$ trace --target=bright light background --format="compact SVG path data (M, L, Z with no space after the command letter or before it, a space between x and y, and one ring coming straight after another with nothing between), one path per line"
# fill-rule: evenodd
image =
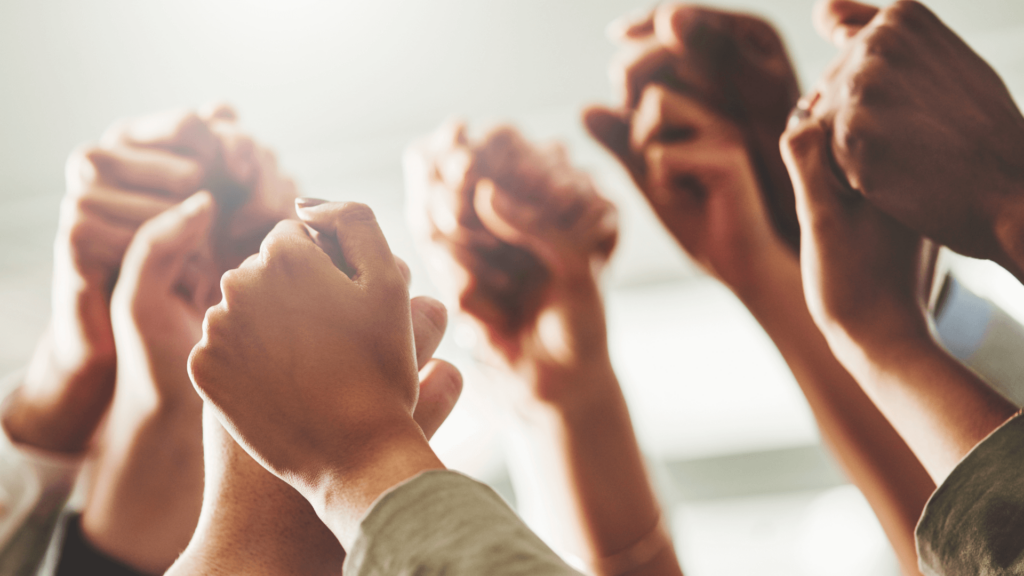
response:
M608 306L615 360L642 442L680 518L675 524L692 575L749 571L817 574L814 535L831 513L858 523L846 537L873 551L878 534L861 501L847 492L820 492L838 482L814 463L806 474L824 477L809 493L797 478L768 484L778 458L744 477L744 488L694 499L675 473L690 464L815 451L818 441L810 414L783 362L759 328L728 291L695 271L659 226L619 168L584 135L577 118L582 104L610 100L605 71L614 49L603 30L614 17L652 5L639 0L395 0L388 2L336 0L95 0L91 2L4 0L0 9L0 371L23 366L47 318L50 249L63 182L63 160L74 145L94 139L116 118L221 99L236 104L244 124L278 151L284 167L298 178L304 195L365 201L374 207L396 252L410 261L415 275L414 292L434 293L404 225L400 155L405 144L455 114L480 124L500 120L516 121L532 136L561 138L622 209L623 239L610 273ZM451 333L440 352L465 369L468 389L460 406L435 443L449 463L502 486L506 475L504 423L485 383ZM938 1L927 2L1000 71L1015 94L1024 90L1024 4L1016 0ZM811 0L747 0L708 3L755 11L772 19L783 33L806 87L836 53L810 29ZM960 263L966 282L1024 317L1021 287L988 264ZM761 521L778 527L788 543L774 556L732 555L729 570L715 569L709 535L731 540L720 549L759 548L758 533L736 527ZM867 560L863 571L843 573L881 573Z

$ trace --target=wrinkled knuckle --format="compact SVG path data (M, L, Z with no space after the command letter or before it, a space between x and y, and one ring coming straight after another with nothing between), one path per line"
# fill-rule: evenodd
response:
M883 19L884 22L891 22L899 26L903 26L916 29L925 25L934 18L933 13L923 4L915 0L899 0L887 7L882 9Z
M376 220L374 212L368 205L356 202L344 202L339 210L338 217L343 221L352 223L363 222L375 222Z
M424 299L418 307L420 313L430 324L437 332L442 333L446 330L447 324L447 309L441 302L431 299Z
M787 150L797 157L801 157L818 146L820 127L814 124L804 124L793 128L787 129L782 135L780 139L780 145L783 150Z
M244 292L244 285L241 277L241 273L238 269L226 271L222 276L220 282L220 286L223 302L229 307L239 302ZM214 307L208 311L206 321L208 326L214 313Z
M69 155L65 167L66 178L69 186L77 190L99 182L100 176L101 163L106 154L102 149L94 145L80 146Z
M872 32L864 41L864 55L868 58L874 57L890 62L898 60L903 56L905 45L904 33L896 26L886 22L875 27Z

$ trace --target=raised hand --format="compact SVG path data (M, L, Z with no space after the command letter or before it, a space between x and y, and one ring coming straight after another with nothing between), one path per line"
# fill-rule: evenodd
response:
M587 176L571 167L561 146L534 147L510 126L496 129L479 141L470 143L461 125L449 125L406 153L406 171L410 202L410 215L430 246L428 255L445 270L443 277L455 280L446 289L462 310L480 323L494 358L539 387L533 391L546 400L566 392L567 373L586 367L608 366L606 334L597 278L617 239L616 209L597 193Z
M794 249L799 245L799 230L793 203L792 187L778 152L777 142L799 93L795 75L781 40L770 24L756 17L683 4L664 4L639 20L618 23L618 38L622 48L613 62L610 74L614 88L621 100L621 108L590 107L583 119L590 133L622 162L646 196L653 201L649 166L630 126L648 88L656 87L686 98L706 109L708 113L735 127L731 130L749 155L749 162L776 233ZM663 125L651 137L663 143L684 142L692 139L695 126ZM654 204L655 210L676 236L682 231L673 226L672 211L664 205Z
M22 386L5 409L4 424L9 434L17 441L48 450L75 452L84 449L113 395L116 356L110 317L110 297L124 253L138 226L199 189L206 175L204 164L216 156L216 140L203 121L195 113L185 112L159 115L121 123L107 133L99 145L83 148L72 154L67 167L67 194L63 200L56 242L50 328L38 346Z
M886 215L840 181L831 169L829 131L814 117L795 121L782 140L782 150L795 184L802 233L801 262L805 292L812 315L838 358L906 442L936 483L940 483L969 450L1014 413L1014 407L951 357L933 340L920 296L922 271L928 269L929 250L922 237Z
M411 416L418 397L417 370L409 298L402 271L394 259L370 209L357 203L314 205L300 203L300 216L317 233L316 241L304 225L294 221L280 222L264 241L259 252L222 278L223 302L207 311L203 339L191 353L189 368L195 386L236 441L271 472L299 490L339 538L351 537L360 517L377 496L395 484L428 469L443 468ZM316 242L332 245L331 253L343 258L349 273L343 272Z
M814 113L829 126L831 154L837 167L854 190L911 229L968 256L993 259L1024 279L1020 207L1024 192L1024 163L1019 152L1024 146L1024 119L998 74L920 2L901 0L879 10L847 0L828 2L818 13L819 30L842 45L840 56L818 84Z
M271 576L284 573L336 575L340 572L345 553L334 534L321 522L313 508L300 493L265 469L248 455L223 428L211 409L204 414L203 442L206 464L206 493L198 527L188 547L168 573L172 575L221 573ZM461 391L461 375L451 364L432 358L446 328L446 313L442 304L427 297L412 299L412 320L418 367L420 371L420 390L414 418L427 438L431 437L452 410Z

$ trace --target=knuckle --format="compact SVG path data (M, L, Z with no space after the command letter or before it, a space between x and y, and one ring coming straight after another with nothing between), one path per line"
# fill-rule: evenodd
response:
M903 31L895 25L888 23L882 23L874 28L871 33L864 41L864 56L869 59L873 57L889 61L896 61L904 54L905 43Z
M100 169L102 160L106 157L106 153L100 148L94 145L77 147L69 156L65 165L65 173L68 186L74 190L79 190L85 186L96 184L100 179Z
M784 132L780 140L780 144L783 149L790 151L795 157L802 157L819 145L819 136L820 126L808 123L788 130Z
M889 88L883 76L876 65L865 65L849 77L842 87L843 95L849 106L854 107L859 107L875 105L886 99Z
M926 6L915 0L899 0L882 10L883 17L883 21L890 22L910 28L920 28L936 17Z
M241 272L237 269L230 270L222 275L220 282L220 286L223 302L228 307L239 302L244 292L244 284L241 277ZM206 317L206 329L211 328L215 319L218 318L215 306L209 310Z
M376 222L374 211L366 204L355 202L345 202L340 207L338 213L338 218L346 222Z

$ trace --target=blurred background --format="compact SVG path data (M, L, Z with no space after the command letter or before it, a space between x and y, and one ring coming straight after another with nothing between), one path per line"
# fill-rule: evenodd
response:
M23 366L47 321L52 243L63 186L63 161L73 146L96 139L114 119L223 99L237 106L243 124L275 150L306 196L364 201L374 207L395 252L411 263L415 293L436 293L405 226L400 156L405 145L455 115L477 128L499 121L515 121L529 136L566 140L576 162L590 171L624 216L621 243L606 282L613 355L641 439L668 510L684 568L690 576L738 574L835 575L897 574L896 562L869 508L822 449L808 408L780 356L752 318L725 288L697 272L663 231L616 163L585 136L578 119L582 104L611 101L605 70L614 50L604 31L613 18L652 7L649 0L393 0L386 2L335 0L92 0L2 0L0 10L0 373ZM457 363L468 378L464 398L433 443L447 464L495 485L510 501L517 502L518 446L487 382L466 351L473 336L453 322L439 355ZM1017 0L928 0L928 4L1000 72L1015 95L1024 94L1024 3ZM836 51L811 30L811 0L748 0L706 3L758 13L775 23L785 38L805 89L822 72ZM992 264L958 260L953 264L963 282L1024 320L1024 298L1020 286Z

